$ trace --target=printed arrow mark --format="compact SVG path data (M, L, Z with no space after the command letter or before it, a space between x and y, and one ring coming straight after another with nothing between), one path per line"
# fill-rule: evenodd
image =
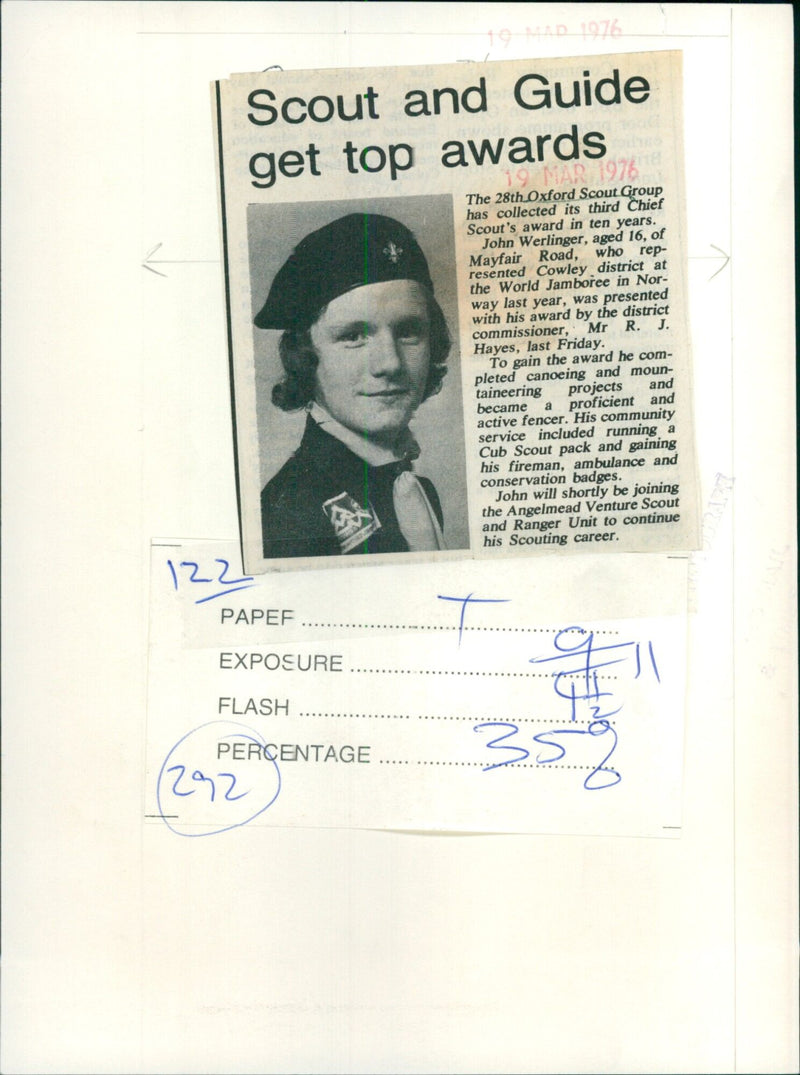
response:
M218 264L219 259L156 259L152 257L163 245L160 241L146 254L142 264L143 268L159 276L165 277L168 275L152 267L153 265L196 264ZM717 260L724 259L722 265L711 275L709 282L726 267L731 257L714 244L709 244L711 248L717 251L716 255L694 256L688 260Z
M162 277L166 277L168 275L151 266L156 265L193 264L218 264L220 259L201 259L197 260L187 259L172 260L158 259L154 259L153 256L159 250L163 244L159 242L147 252L142 263L142 267L153 273Z

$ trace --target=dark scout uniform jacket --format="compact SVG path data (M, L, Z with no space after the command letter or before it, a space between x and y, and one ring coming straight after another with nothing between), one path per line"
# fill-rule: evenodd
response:
M296 452L262 490L261 501L264 557L271 558L325 556L347 554L408 552L408 545L400 530L393 507L393 486L395 478L404 470L411 469L409 463L401 461L375 467L368 464L309 417L301 444ZM427 478L419 477L441 527L443 522L440 503L434 486Z

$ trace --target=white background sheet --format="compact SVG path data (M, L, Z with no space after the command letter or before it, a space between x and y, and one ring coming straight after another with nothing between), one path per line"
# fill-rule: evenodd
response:
M365 1071L792 1071L797 1069L795 707L791 87L791 8L765 5L228 4L20 3L4 4L4 633L5 643L3 1072ZM705 548L693 561L682 835L676 840L533 836L443 837L352 830L244 829L217 840L191 841L142 825L150 539L157 534L229 539L237 529L208 83L233 72L267 68L443 62L661 49L684 49L690 300ZM599 40L586 27L614 18L622 33Z

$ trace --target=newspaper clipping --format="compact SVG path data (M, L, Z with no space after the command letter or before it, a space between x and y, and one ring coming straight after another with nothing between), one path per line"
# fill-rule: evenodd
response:
M698 548L698 518L693 439L691 369L686 313L680 53L651 53L441 66L254 73L234 76L213 86L243 559L246 572L416 559L528 556L538 553L676 551Z

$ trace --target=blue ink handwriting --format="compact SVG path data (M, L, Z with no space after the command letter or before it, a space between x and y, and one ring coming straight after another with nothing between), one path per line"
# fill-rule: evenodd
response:
M595 646L595 634L575 625L557 632L552 644L557 652L550 656L530 658L530 663L566 662L569 667L561 667L552 673L554 691L560 697L570 701L571 708L570 721L577 720L577 702L599 701L603 697L613 696L613 691L600 691L597 670L625 663L632 658L635 663L635 680L642 676L641 642L626 642ZM651 641L647 643L647 649L651 667L656 679L660 684L660 676ZM576 684L572 676L582 676L582 683ZM610 716L619 711L620 707L604 716ZM578 686L583 688L583 693L578 693ZM597 655L607 659L598 660Z
M572 728L554 729L548 732L539 733L533 736L535 742L551 746L559 753L544 758L540 752L535 759L538 764L549 764L559 760L565 756L566 750L560 743L554 742L547 736L568 735L581 735L600 736L610 733L613 738L609 751L591 771L582 783L586 790L599 790L613 786L621 782L621 774L616 770L606 765L616 748L618 737L615 730L605 718L592 720L586 729Z
M438 599L447 601L460 602L462 607L461 608L459 624L458 644L460 648L463 633L466 610L468 604L508 603L510 599L493 599L475 598L471 593L464 597L460 597L441 595L437 595Z
M554 694L569 702L569 723L575 725L580 716L588 723L586 728L557 728L534 735L534 741L558 751L545 756L540 752L536 758L537 764L549 764L564 758L567 748L552 737L572 735L610 736L610 749L584 780L586 790L599 790L619 784L623 778L617 770L607 765L617 747L618 735L610 720L623 710L624 702L618 704L614 689L601 690L598 675L600 670L632 663L635 670L632 679L638 679L645 673L642 657L642 643L634 641L597 645L594 632L579 626L571 626L558 631L553 639L554 655L530 658L530 663L539 664L558 662L558 666L552 673ZM661 679L652 643L648 640L646 652L651 671L660 685ZM617 667L618 674L626 669Z
M620 699L618 689L601 689L600 677L605 669L616 668L616 679L627 669L634 680L651 674L660 685L661 676L652 642L627 641L608 644L597 644L594 632L578 626L570 626L556 632L553 639L554 654L529 659L532 664L553 664L552 683L555 695L569 704L567 727L557 727L532 735L532 741L547 749L539 751L534 757L535 764L546 765L558 762L566 756L569 743L588 743L589 739L575 739L574 736L600 738L605 754L591 769L583 782L584 789L592 791L613 787L622 781L621 773L608 764L618 745L618 734L610 720L624 709L624 701ZM485 772L524 761L532 754L528 747L510 741L519 734L519 726L509 721L488 721L473 726L475 732L502 731L486 743L487 750L511 752L483 768Z
M484 772L504 766L523 761L529 756L530 752L527 748L515 744L501 745L503 741L512 737L518 733L519 729L517 725L507 721L491 721L475 725L473 730L477 732L487 729L503 728L508 729L505 733L494 738L486 743L487 749L497 749L515 752L515 756L494 763L483 768Z
M588 790L599 790L620 783L621 777L617 770L606 766L616 746L617 734L607 720L599 719L591 722L587 728L556 729L532 735L532 741L552 747L557 752L545 757L541 752L534 757L537 764L547 764L559 761L567 754L565 747L547 737L559 735L579 735L600 736L610 732L613 738L611 749L591 771L584 781L584 787ZM519 733L519 726L509 721L492 721L478 724L473 727L474 732L497 729L506 729L504 734L497 736L486 743L486 748L515 752L512 756L483 767L484 772L525 761L532 754L528 748L517 743L505 743Z
M220 720L206 723L184 735L167 754L159 773L156 791L159 815L175 834L190 837L212 835L246 825L272 806L281 791L281 776L276 760L262 736L256 731L235 721ZM256 763L243 765L241 773L218 770L215 760L223 753L231 754L227 739L247 742L246 763L256 754Z
M192 795L197 789L193 788L185 791L178 791L178 784L186 771L186 766L179 764L168 768L166 772L180 772L172 787L172 793L179 796L185 796ZM219 772L215 775L220 778L229 778L231 782L229 787L225 794L225 800L234 801L244 797L250 793L249 791L243 792L236 796L231 795L236 783L236 778L234 774L225 772ZM205 776L200 770L194 770L191 775L192 780L210 783L210 801L215 802L216 785L213 778Z
M181 581L185 584L206 585L216 586L220 585L226 588L213 593L206 593L202 596L197 598L194 603L199 604L242 590L250 588L255 584L252 576L243 576L239 578L229 578L228 573L230 566L229 561L222 558L215 558L215 563L222 566L213 570L210 576L200 574L200 565L193 561L183 561L177 566L181 569L185 569L180 576L172 560L168 558L167 563L172 579L174 590L179 590ZM190 572L186 578L186 571Z

